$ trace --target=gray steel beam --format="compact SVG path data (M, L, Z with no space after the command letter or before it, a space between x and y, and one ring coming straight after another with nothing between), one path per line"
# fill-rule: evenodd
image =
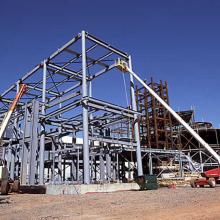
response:
M76 181L77 177L77 173L76 160L75 162L73 158L71 161L71 179L72 181Z
M64 102L76 97L80 95L81 94L80 91L76 91L78 92L68 94L52 101L50 102L48 102L47 107L49 108Z
M132 162L128 161L128 178L130 181L131 177L131 163Z
M80 155L80 152L78 147L77 149L77 153L76 166L76 181L79 182L79 175L80 161L80 157L79 159Z
M152 155L150 151L149 156L149 162L148 160L149 164L149 174L152 175L153 174L153 170L152 159Z
M81 102L81 100L77 100L72 103L66 105L61 108L49 113L45 116L45 119L48 119L54 117L70 110L78 106L79 106L80 102Z
M77 60L83 55L81 53L80 55L70 59L70 60L65 63L62 67L67 67L68 66ZM88 52L92 50L98 46L99 45L95 44L90 47L86 49L86 52Z
M9 143L7 147L6 154L7 165L7 169L10 171L10 166L11 154L12 152L11 151L10 140Z
M37 158L38 140L38 130L39 112L39 103L37 100L33 100L32 113L32 120L31 118L32 124L31 132L30 145L30 150L29 169L29 185L35 185L36 183L37 164Z
M100 175L100 180L102 183L105 179L105 165L103 155L103 149L100 150L99 161Z
M44 158L45 140L45 131L46 133L45 126L46 126L44 122L42 120L41 123L41 128L40 143L39 160L39 184L42 185L44 184ZM43 64L43 77L42 94L42 98L41 113L43 117L44 117L46 113L45 109L46 97L46 84L47 68L46 59Z
M141 154L140 138L139 133L139 128L137 118L137 114L134 114L134 118L136 122L134 125L135 136L135 140L137 144L136 152L137 162L138 175L141 176L143 175L142 161ZM130 74L130 90L131 94L132 108L134 111L137 111L137 106L135 97L134 86L134 79L132 74ZM131 58L129 55L129 68L132 69L132 65Z
M11 99L9 99L3 98L1 96L0 101L1 102L5 102L10 104L14 101ZM22 105L21 106L25 104L22 102L18 102L17 106L18 105Z
M120 139L107 138L97 137L89 136L89 139L93 141L98 141L107 143L112 144L124 145L132 147L134 146L134 147L138 145L136 143L132 143L130 140L129 142L118 140Z
M96 109L98 110L96 111L101 110L113 113L120 115L126 116L126 117L130 118L134 118L134 115L132 114L127 113L120 110L117 110L112 108L108 106L104 106L99 104L93 103L88 102L88 106Z
M80 32L79 34L68 42L55 52L51 55L50 56L48 59L49 60L51 60L57 56L63 51L74 43L78 40L79 40L81 36Z
M89 148L88 129L88 101L85 99L84 98L83 105L83 172L84 184L88 184L90 183L90 179L89 152ZM86 42L85 31L82 31L82 67L83 73L82 71L83 76L82 81L82 97L85 98L87 97L87 77L86 58Z
M89 99L88 97L89 102L94 103L101 104L99 105L106 106L111 107L111 108L119 110L125 112L132 114L135 114L140 115L142 114L137 111L131 110L127 108L126 108L113 104L103 101L89 97Z
M92 184L94 177L94 158L95 156L94 155L90 155L90 181ZM91 143L90 144L91 146Z
M91 173L90 177L92 181L94 179L93 175L94 174L94 170L93 167L96 166L95 161L95 156L91 156L91 158L90 163L91 161L90 167ZM89 116L90 126L91 132L90 132L93 137L94 134L94 127L91 122L93 119L93 115L91 110L90 108L88 112ZM92 97L92 83L90 80L88 84L89 88L89 97ZM94 146L94 142L92 141L90 141L90 147L92 148ZM96 175L96 174L94 175L95 177Z
M51 72L51 76L46 77L48 78L55 75L56 74L69 78L69 77L73 75L65 72L64 74L64 72L59 70L55 68L50 67L48 63L47 67L47 70ZM41 81L38 83L43 83Z
M134 114L141 114L136 111L134 111L115 105L114 105L110 103L105 102L92 98L87 98L89 97L85 98L88 100L88 105L91 107L101 110L111 112L116 114L123 115L130 118L134 118Z
M110 65L110 66L103 69L93 74L90 78L90 80L92 80L98 77L111 70L114 68L115 68L115 64L114 64Z
M60 96L62 96L72 91L73 90L74 90L80 87L81 86L81 82L78 83L73 86L72 86L60 93ZM50 102L58 98L56 97L51 97L49 100Z
M108 152L106 155L106 169L107 179L109 183L111 180L111 156Z
M181 150L178 156L179 158L179 167L180 173L180 177L183 178L184 176L183 163L181 155Z
M10 154L10 179L14 180L15 166L15 154L16 148L11 144L9 144Z
M25 110L24 121L24 125L22 141L22 146L21 163L21 173L20 184L22 185L26 185L27 183L27 172L28 154L28 147L26 142L26 138L30 136L30 113L27 107L27 105L26 103Z
M62 182L62 153L60 152L58 152L58 181L60 185ZM59 144L59 149L61 149L61 147Z
M30 89L31 89L42 92L43 88L42 89L38 87L34 86L32 86L28 84L28 88L31 88L27 90L30 91ZM52 91L45 90L46 93L53 95L59 95L59 93ZM36 96L37 96L37 95L36 94Z
M82 80L82 75L74 71L67 69L63 67L59 66L58 65L49 63L48 66L52 67L60 71L63 71L65 74L65 72L72 75L71 78L74 77L79 80Z
M116 181L117 177L116 173L117 171L117 163L116 165L117 162L116 153L113 153L112 155L113 159L113 163L112 168L113 171L112 176L112 180L115 181Z
M115 48L109 44L108 44L103 41L99 39L98 39L90 34L86 33L86 38L94 42L107 49L117 54L126 59L128 59L128 55L125 53Z
M90 77L89 81L90 80L101 75L111 69L112 69L113 65L108 65L110 66L106 66L103 70L101 70L102 72L99 71L98 73L94 73L94 75ZM109 53L97 59L96 58L96 62L99 62L107 58L107 57L112 55L112 52ZM87 64L87 68L89 68L95 64L94 62L89 62L91 63ZM78 71L79 73L83 71L81 70Z
M60 127L65 128L66 131L71 131L72 132L73 131L73 127L76 127L77 130L78 126L77 128L78 125L72 124L65 122L60 122L58 121L56 122L49 119L50 120L46 120L46 123L50 125L57 126L62 126Z
M129 119L125 118L121 116L119 117L114 120L107 122L103 124L102 125L103 129L104 127L108 127L116 124L123 123L124 121L124 123L128 122Z
M52 143L52 158L51 173L51 182L54 183L55 183L55 158L56 160L55 155L55 144L53 140L52 141L51 145Z
M93 64L97 64L96 63L101 65L102 66L106 67L110 66L105 63L98 60L92 58L88 56L87 55L87 60L91 61ZM66 51L79 57L81 56L81 54L71 49L66 49Z

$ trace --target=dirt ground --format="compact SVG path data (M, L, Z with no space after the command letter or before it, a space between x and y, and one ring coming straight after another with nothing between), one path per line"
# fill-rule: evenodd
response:
M147 219L152 220L157 219L170 220L174 219L207 220L220 220L220 187L216 187L215 189L207 188L196 188L198 189L180 187L175 189L161 188L155 191L128 191L109 193L98 193L82 195L65 195L61 196L43 195L17 194L13 194L6 197L0 196L0 219L3 220L7 219L12 220L36 219L45 220L67 220L72 219L76 220L85 219L97 219L101 220L112 219Z

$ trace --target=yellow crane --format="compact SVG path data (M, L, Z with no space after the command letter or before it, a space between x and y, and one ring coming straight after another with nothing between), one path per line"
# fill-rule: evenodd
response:
M4 134L9 122L12 115L20 99L26 91L27 89L27 85L25 84L21 84L20 87L19 91L16 95L16 96L11 105L8 112L5 115L3 120L1 124L0 131L0 145L1 143L3 138ZM15 185L19 186L19 181L11 181L9 185L9 173L7 167L3 165L5 164L0 164L0 190L1 194L8 194L8 193L10 186L11 185L13 189ZM1 145L0 146L1 147L2 147Z
M12 114L17 105L18 102L25 92L26 92L27 86L26 84L21 84L20 87L19 91L16 96L12 103L10 108L8 112L6 113L1 125L0 130L0 141L2 140L4 133L10 120Z

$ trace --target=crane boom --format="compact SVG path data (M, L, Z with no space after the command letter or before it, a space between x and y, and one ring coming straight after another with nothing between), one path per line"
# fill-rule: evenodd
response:
M19 91L16 96L12 103L8 112L6 113L1 125L0 130L0 141L2 140L3 136L9 122L13 112L16 107L18 102L25 92L26 92L27 86L26 84L21 84L20 87Z

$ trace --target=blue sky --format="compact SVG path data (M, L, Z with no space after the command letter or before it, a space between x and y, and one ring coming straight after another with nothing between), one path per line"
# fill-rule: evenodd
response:
M72 1L68 0L38 1L15 0L11 1L2 0L0 10L0 52L1 82L0 93L7 88L20 77L83 29L97 36L131 54L133 58L133 66L135 71L144 78L148 79L152 77L156 80L168 80L171 105L176 109L188 109L195 105L197 120L211 121L219 128L220 120L219 114L220 104L219 93L220 71L220 1L211 0L153 1L137 1L125 0L118 1L114 0L108 1ZM117 99L117 90L111 92L113 99ZM99 91L103 89L100 83Z

